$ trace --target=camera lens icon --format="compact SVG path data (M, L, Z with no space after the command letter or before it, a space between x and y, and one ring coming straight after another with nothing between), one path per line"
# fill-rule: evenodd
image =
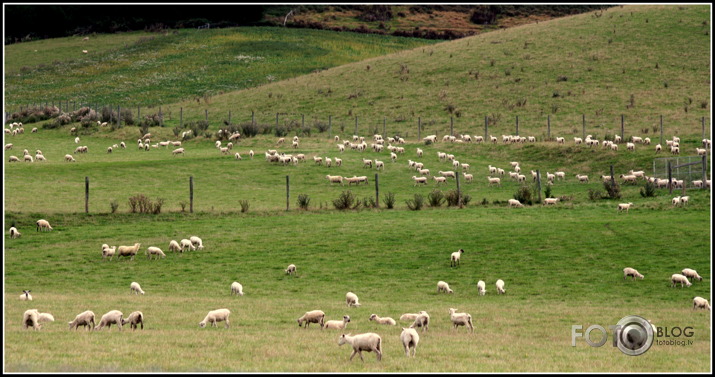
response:
M653 328L647 320L639 316L631 315L623 318L617 323L616 331L614 335L615 339L616 345L624 354L632 356L637 356L646 352L652 345L654 338Z

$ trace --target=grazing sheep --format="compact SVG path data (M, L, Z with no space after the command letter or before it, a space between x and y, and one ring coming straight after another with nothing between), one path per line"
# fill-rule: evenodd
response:
M681 288L684 286L690 287L692 284L688 279L686 276L679 274L673 274L672 276L671 274L671 279L672 287L674 287L679 283L681 284Z
M353 306L358 307L362 305L358 302L358 296L352 292L347 292L346 297L346 303L348 307Z
M122 256L130 256L130 260L133 260L135 255L137 254L140 246L140 243L135 243L134 246L119 246L117 250L117 254L118 258Z
M636 270L630 267L627 267L623 269L624 277L622 278L626 279L629 276L633 277L633 281L637 278L644 279L644 276L641 274Z
M11 227L9 230L10 235L11 239L13 239L17 238L21 236L21 234L15 227Z
M509 207L524 207L522 203L520 203L520 201L516 199L509 199L508 201Z
M459 326L466 326L469 331L473 333L474 329L472 321L472 316L467 313L456 313L456 308L450 308L449 310L450 318L453 324L453 327L456 328Z
M19 297L20 300L25 301L32 301L32 295L30 294L31 290L23 290L23 295L22 293Z
M496 284L497 294L505 294L504 283L504 281L500 279L496 281Z
M564 144L565 142L565 138L563 137L556 137L556 142L560 144Z
M144 295L145 293L137 282L132 282L130 285L130 292L132 292L136 294L140 294Z
M428 331L429 322L430 318L427 312L425 311L420 311L414 321L410 326L410 328L422 327L423 331L423 332Z
M74 139L75 143L79 143L80 139L81 138L77 137Z
M199 323L199 327L204 328L207 323L211 323L211 326L218 327L217 322L225 321L225 329L230 327L229 317L230 313L229 309L222 308L224 309L220 309L209 311L205 318Z
M189 239L193 246L198 250L203 250L204 248L202 243L202 239L196 236L191 236Z
M697 308L701 308L709 310L711 310L711 307L707 300L703 298L698 296L699 297L694 297L693 302L693 311Z
M94 329L95 331L100 330L106 326L110 330L112 324L116 324L120 331L122 330L123 313L117 310L113 310L108 312L102 316L98 325Z
M342 144L337 144L337 145L339 152L343 153L345 149L345 146Z
M437 173L446 178L450 177L456 179L456 173L453 171L440 171Z
M366 333L353 336L350 334L342 334L338 341L338 346L348 343L353 347L353 351L350 357L350 362L355 355L358 354L363 362L364 360L362 355L362 351L375 352L378 361L380 361L382 356L382 341L380 335L373 333Z
M126 144L122 141L119 146L123 149L126 149Z
M132 330L136 330L138 324L142 325L141 326L142 331L143 330L143 326L144 318L143 313L140 311L136 311L131 313L128 317L121 320L121 324L125 326L128 322L129 323Z
M331 159L328 157L325 158L326 166L327 167L331 167L332 165L332 159Z
M238 295L242 296L244 295L241 284L237 282L233 282L231 285L231 295L235 294Z
M460 264L461 254L464 253L464 250L460 248L458 251L452 253L450 259L450 267L456 266Z
M5 150L7 150L12 149L13 145L14 144L10 143L5 145Z
M696 150L697 154L703 156L707 154L707 149L696 148Z
M153 247L148 247L145 254L146 254L149 260L153 257L151 256L156 256L156 259L160 258L159 257L163 258L166 256L165 254L160 248L151 246Z
M485 295L486 291L486 285L484 281L480 280L477 284L478 294L482 296Z
M350 317L348 315L344 315L342 320L332 320L325 322L323 327L321 328L324 329L345 329L347 325L350 321Z
M440 177L434 176L433 178L437 185L441 184L442 183L446 183L446 177Z
M50 225L48 221L43 219L41 219L36 222L36 231L41 231L39 230L46 231L44 230L50 231L54 230L53 229Z
M633 203L631 202L627 203L620 203L618 206L618 211L620 212L624 210L628 213L629 209L633 206Z
M253 150L249 150L249 154L248 152L250 159L252 159L254 155L254 151Z
M299 318L297 320L299 327L301 327L304 322L306 330L310 323L318 323L322 329L324 326L324 321L325 313L320 310L312 310L314 311L309 311Z
M671 153L674 155L679 154L679 147L675 146L671 146Z
M627 145L627 150L634 151L635 151L635 147L634 143L629 142L625 145Z
M449 287L448 283L447 283L443 281L439 281L437 285L437 293L439 293L443 291L446 293L452 294L454 293L452 289L450 288Z
M412 349L412 357L415 357L416 353L416 348L419 342L419 336L416 330L409 328L402 328L402 331L400 335L400 339L403 345L407 357L410 357L410 349Z
M681 196L680 200L681 204L682 205L683 205L687 204L689 200L689 196ZM682 187L682 184L680 184L680 187Z
M415 187L418 183L427 185L427 178L425 177L420 177L412 176L412 178L414 181L414 185Z
M689 279L697 279L698 281L702 281L702 277L696 272L698 271L688 268L686 268L681 271L681 272L683 276L685 276Z
M29 309L24 312L23 317L23 328L26 329L31 326L34 330L40 330L41 326L38 319L39 313L37 309Z
M180 244L182 252L188 250L196 250L195 246L193 244L190 240L186 239L182 239L180 242Z
M379 317L379 316L375 314L371 314L369 318L370 321L374 321L378 323L379 324L392 325L396 325L396 321L393 318L389 317Z
M489 182L489 186L493 185L491 184L495 184L501 187L500 178L492 178L491 176L487 176Z
M417 313L405 313L400 316L400 320L403 321L413 321L420 315Z
M116 246L111 247L107 246L108 247L103 247L102 252L102 257L104 261L107 257L109 257L110 262L111 261L116 252Z
M671 200L673 206L679 206L677 205L681 204L681 197L679 196L675 197Z
M69 326L69 330L76 329L80 326L85 327L88 331L93 329L95 326L95 315L92 311L88 310L77 315L73 321L68 322Z
M178 252L183 252L183 250L177 241L173 240L171 240L169 244L169 251Z
M19 162L19 159L15 156L10 155L12 156L9 157L9 161L10 163L15 162Z
M184 155L185 153L185 152L184 148L179 148L172 151L172 155L177 155L179 154Z
M283 271L287 274L291 275L296 273L296 266L293 264L291 264Z

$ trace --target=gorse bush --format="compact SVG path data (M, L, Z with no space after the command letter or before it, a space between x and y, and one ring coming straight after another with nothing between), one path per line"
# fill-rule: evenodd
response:
M433 189L433 191L429 193L427 197L428 199L428 203L430 207L440 207L444 201L445 199L444 195L441 190L437 189Z
M383 199L383 203L386 205L387 209L393 209L394 207L395 201L396 201L394 193L390 192L388 192Z
M643 197L655 197L657 194L655 184L649 181L646 181L643 187L641 187L640 191L640 195Z
M603 182L604 188L606 191L608 198L613 199L617 199L621 198L621 190L619 185L614 181L615 182L606 181L608 182Z
M129 198L129 202L130 212L133 213L139 212L140 213L148 213L159 214L164 203L164 199L158 197L154 203L146 196L142 194L139 194Z
M513 194L513 198L525 205L533 205L536 200L535 189L527 185L523 185L518 189L516 193Z
M599 200L603 198L603 194L602 192L598 190L588 189L588 194L589 200L594 201L595 201Z
M297 200L299 207L300 208L304 210L308 210L311 198L306 194L299 194Z
M246 123L241 123L237 125L238 129L240 132L242 137L254 137L259 134L261 130L261 126L256 123L248 122L244 122Z
M459 195L458 190L454 189L448 191L445 196L446 202L448 207L451 206L459 206ZM461 200L463 206L467 206L471 200L471 196L467 194L462 194Z
M424 197L420 194L414 194L414 199L409 199L405 201L407 206L411 210L421 210L424 204Z
M341 210L354 209L358 209L362 203L361 201L357 199L353 193L349 190L343 191L337 199L333 200L333 204L336 209Z

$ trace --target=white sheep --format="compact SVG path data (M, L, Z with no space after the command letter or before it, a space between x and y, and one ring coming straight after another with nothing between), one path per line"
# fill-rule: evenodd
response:
M351 321L349 316L345 315L342 320L334 320L326 321L323 326L322 329L345 329L348 323Z
M484 281L480 280L477 284L478 294L482 296L484 296L486 292L486 285Z
M369 318L370 321L374 321L379 324L392 325L396 325L396 321L393 318L389 317L380 317L376 314L372 314Z
M332 159L328 157L325 158L326 167L331 167L332 165Z
M284 271L285 273L289 275L296 274L296 267L294 264L290 264Z
M337 157L334 158L334 159L336 167L342 166L342 159L341 159Z
M116 252L116 246L111 247L107 246L102 248L102 259L105 260L108 256L110 261L111 261Z
M80 139L79 137L76 137L74 140L75 143L79 143Z
M367 167L372 168L372 165L373 161L369 159L362 159L363 163L363 167Z
M523 205L519 200L515 199L509 199L508 201L509 207L523 207Z
M376 170L379 170L381 167L383 171L384 169L384 161L382 161L375 159L375 162Z
M697 308L701 308L709 310L711 310L711 307L707 300L703 298L698 296L699 297L694 297L693 302L693 311Z
M122 330L122 326L123 314L120 310L113 310L104 314L101 318L98 325L94 329L95 331L100 330L106 326L110 330L112 324L116 324L120 331Z
M504 281L500 279L496 281L496 284L497 294L505 294L504 283Z
M12 149L13 145L14 144L10 143L5 145L5 150L7 150Z
M41 327L38 320L39 312L37 309L29 309L24 312L23 317L23 328L26 329L31 326L34 330L39 330Z
M544 201L544 205L555 205L559 200L559 198L546 198L542 201Z
M466 182L472 182L473 180L473 174L469 174L465 172L463 172L463 176L464 176Z
M48 221L43 219L41 219L36 222L36 231L41 231L39 230L46 231L44 230L50 231L54 230L53 229L50 225Z
M77 315L73 321L68 322L69 326L69 330L76 329L81 326L85 327L88 331L92 330L95 326L95 315L92 311L88 310Z
M426 311L420 311L414 321L410 326L410 328L421 327L423 332L428 331L429 321L430 321L430 317Z
M38 161L46 161L46 157L45 159L44 155L40 154L36 154L35 159Z
M582 183L588 183L589 181L589 177L586 175L575 174L576 178Z
M423 150L419 148L417 148L416 151L418 157L422 157L423 155Z
M472 316L467 313L457 313L455 308L450 308L449 310L450 318L453 324L453 327L456 328L459 326L465 326L469 331L473 333L474 329L472 321Z
M681 204L681 197L679 196L675 197L671 200L673 206L679 206L677 205Z
M444 291L446 293L452 294L454 293L452 289L449 287L448 283L447 283L443 281L439 281L437 285L437 293Z
M419 342L419 336L416 330L408 327L409 328L402 328L402 331L400 335L400 339L402 343L405 350L406 356L409 357L410 355L410 349L412 349L412 357L415 357L416 353L416 348Z
M343 177L338 175L339 176L336 176L326 175L326 179L332 184L333 183L340 183L342 187L343 183Z
M450 267L456 266L460 264L460 261L462 253L464 253L464 250L460 248L459 250L452 253L450 257Z
M141 326L142 331L143 329L144 316L141 311L136 311L131 313L128 317L121 320L121 324L125 326L128 322L129 323L132 330L136 330L138 324L142 325Z
M686 276L679 274L673 274L672 276L671 274L671 279L672 287L675 287L679 282L681 285L681 289L685 284L685 286L690 287L692 284L688 279Z
M19 161L18 157L12 155L9 157L9 161L10 163L15 162L19 162Z
M203 250L204 248L202 243L202 239L196 236L191 236L189 239L194 247L198 250Z
M183 252L183 250L177 241L173 240L171 240L169 244L169 248L168 249L169 251L178 252Z
M179 148L172 151L172 155L177 155L179 154L184 155L185 153L185 152L184 148Z
M446 183L446 177L441 177L433 176L433 178L436 183L437 184ZM423 177L421 178L425 178L427 177Z
M493 185L491 184L497 184L495 185L501 186L501 182L500 178L496 177L497 178L492 178L491 176L487 176L489 182L489 186Z
M31 290L23 290L23 295L22 293L19 297L20 300L25 301L32 301L32 295L30 294Z
M15 227L11 227L9 230L9 232L11 239L13 239L17 238L21 236L21 234Z
M32 162L30 163L34 162L33 159L34 158L30 155L25 155L23 159L24 159L25 162Z
M322 165L323 159L322 161L322 157L316 156L313 157L315 164L320 165Z
M218 327L217 322L225 321L225 328L229 328L230 324L229 320L230 310L225 308L220 309L209 311L205 318L198 324L201 328L205 327L207 323L211 323L211 326Z
M644 275L641 274L636 270L630 267L623 268L624 278L625 279L630 276L633 277L633 281L637 278L644 279Z
M681 274L685 276L690 279L697 279L698 281L702 281L702 277L696 272L698 271L688 268L686 268L681 271Z
M151 256L156 256L156 259L159 259L159 257L163 258L166 256L165 254L160 248L151 246L153 247L148 247L145 254L146 254L149 260L153 257Z
M120 142L119 146L123 149L126 149L126 145L125 142L121 141L123 142Z
M563 137L556 137L556 142L560 144L564 144L565 142L565 138Z
M122 256L130 256L130 260L133 260L135 255L138 253L139 248L141 244L139 243L135 243L134 246L119 246L117 249L117 254L118 258Z
M253 150L249 150L249 154L248 152L250 159L252 159L254 155L255 154Z
M418 183L427 185L427 179L426 177L422 177L412 176L412 178L414 181L414 185L415 187Z
M324 327L324 321L325 313L320 310L312 310L314 311L309 311L299 318L297 320L299 327L301 327L304 322L306 330L310 323L316 323L320 325L321 329Z
M182 239L180 242L180 244L182 252L188 250L196 250L195 246L193 244L190 240L186 239Z
M635 144L630 142L627 142L627 150L634 151L635 151Z
M453 171L440 171L437 173L446 178L450 177L456 179L456 173Z
M132 292L137 295L140 294L144 295L145 293L137 282L132 282L130 285L130 292Z
M362 305L358 302L358 296L352 292L347 292L346 295L346 303L348 307L349 307L353 306L358 307Z
M242 296L244 295L243 291L242 286L241 284L237 282L233 282L231 285L231 295L235 294L238 295Z
M417 313L405 313L400 316L400 320L403 321L413 321L420 315Z
M620 212L624 210L628 213L629 209L633 206L633 203L631 202L627 203L622 203L618 204L618 211Z
M683 205L687 204L689 200L689 196L682 196L681 195L680 200L681 205ZM681 189L682 188L682 184L680 184Z
M378 361L380 361L382 356L382 341L380 335L373 333L366 333L353 336L350 334L342 334L338 341L339 346L347 343L351 345L353 349L350 360L358 353L362 361L364 361L362 354L362 351L375 352Z

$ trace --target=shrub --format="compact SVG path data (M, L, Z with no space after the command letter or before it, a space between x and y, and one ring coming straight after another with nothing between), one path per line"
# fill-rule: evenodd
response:
M306 194L299 194L298 196L298 200L297 200L299 207L300 208L304 210L308 210L311 198Z
M114 200L110 201L111 213L115 213L118 208L119 204L118 201Z
M588 192L588 196L591 201L594 201L599 200L603 198L603 195L601 191L597 190L589 189Z
M314 126L317 130L319 133L323 133L329 130L329 124L325 122L317 121L314 124Z
M489 202L487 198L483 198L480 204L485 206L489 204Z
M534 193L535 190L527 185L522 185L513 196L514 199L519 200L522 204L529 205L533 205L536 199Z
M455 189L448 191L445 197L447 204L448 208L450 206L458 206L459 204L459 195L458 190ZM465 207L471 201L471 197L467 194L462 194L462 203Z
M283 137L287 136L288 132L288 131L287 127L283 126L276 126L274 130L274 135L277 137Z
M615 182L604 182L603 184L609 198L612 199L617 199L621 198L620 186Z
M157 198L155 202L153 204L151 208L151 212L154 214L159 214L164 203L164 199L160 198Z
M655 184L649 181L646 181L644 185L640 190L640 195L645 198L646 197L655 197L656 195L656 189Z
M255 124L251 122L246 122L238 125L238 129L240 130L242 136L245 137L254 137L258 134L259 134L261 127L257 124Z
M129 198L129 204L131 213L148 213L159 214L164 203L164 199L158 197L154 203L146 196L142 194L139 194Z
M420 194L414 194L414 199L410 199L405 201L407 205L410 210L421 210L424 204L424 197Z
M100 116L100 120L103 122L109 122L112 120L116 120L117 118L117 113L112 108L105 106L101 108Z
M396 202L394 193L390 192L388 192L383 199L383 203L386 205L387 209L392 209L394 208L395 200Z
M553 198L552 194L552 190L551 185L549 185L547 184L545 189L544 192L545 198Z
M140 127L159 127L161 124L161 120L158 114L154 114L150 115L146 115L139 124Z
M133 125L135 124L135 120L132 111L128 109L121 109L120 114L121 115L121 119L124 123L126 125Z
M356 199L355 195L349 190L343 191L337 199L333 200L333 204L336 209L341 210L354 209L358 209L362 203L361 201Z
M179 202L179 203L181 207L181 212L185 212L185 209L188 203L184 201L183 201Z
M301 136L311 137L311 127L308 125L307 125L301 128L300 129Z
M440 207L444 201L445 199L444 195L441 190L437 189L433 189L431 193L428 194L428 203L430 207Z
M244 213L248 211L249 207L249 201L247 200L239 200L239 203L241 207L241 212Z
M371 197L367 197L363 198L362 202L362 206L365 208L377 208L377 203L374 197L369 196Z

